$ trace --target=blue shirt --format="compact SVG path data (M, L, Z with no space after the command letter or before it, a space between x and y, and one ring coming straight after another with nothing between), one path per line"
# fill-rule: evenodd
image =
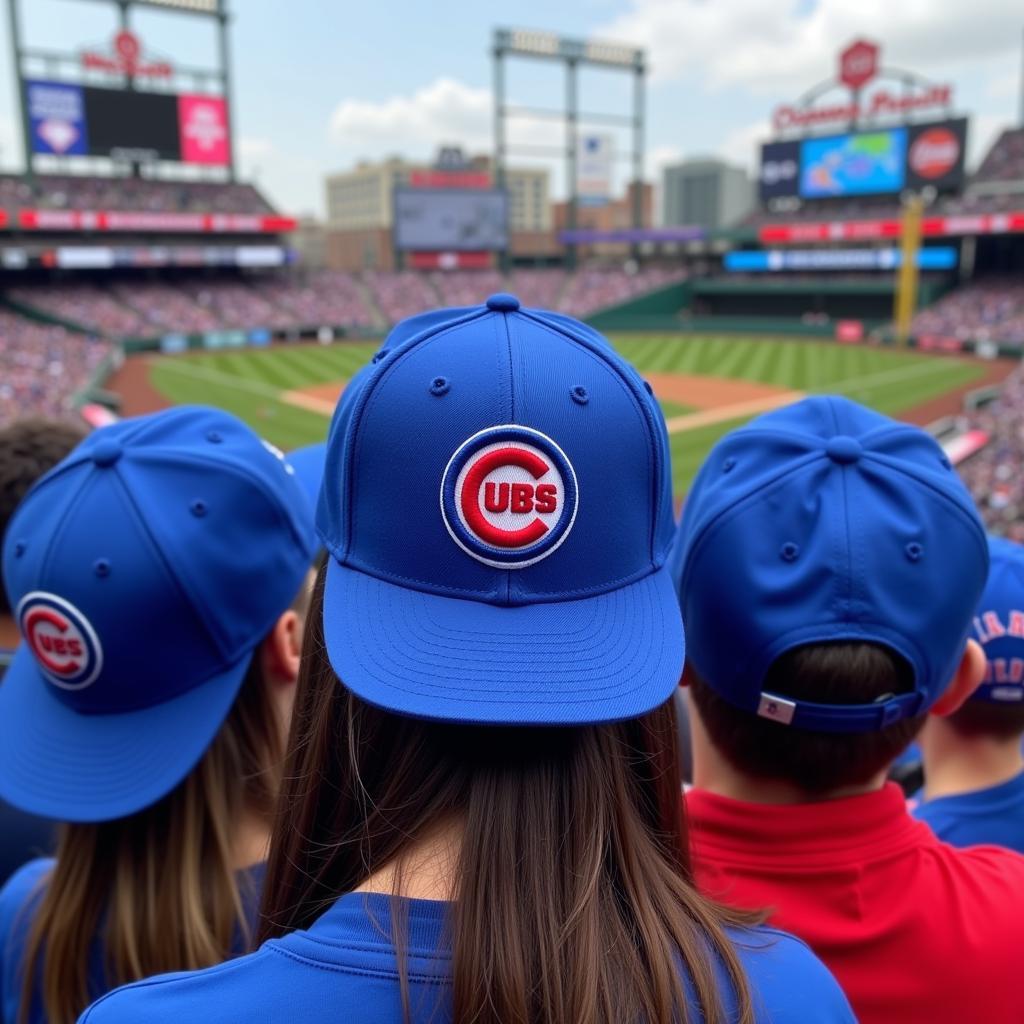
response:
M919 803L912 813L919 819L925 821L939 838L953 846L996 845L1024 854L1024 772L1007 781L992 787L956 795L939 797Z
M204 971L166 975L129 985L105 996L84 1014L78 1024L171 1024L211 1022L218 1024L273 1024L290 1021L317 1024L385 1024L403 1021L395 948L391 944L391 897L379 894L352 893L342 897L309 928L269 941L250 955ZM800 940L769 928L731 933L751 984L758 1024L855 1022L851 1008L831 974ZM407 963L411 1017L414 1024L443 1024L451 1019L451 952L444 927L449 903L406 899L399 901L408 929ZM730 1007L734 1004L723 977L723 1002Z
M14 874L0 892L0 1024L18 1024L22 987L22 968L26 944L34 912L45 890L45 879L55 862L50 857L31 861ZM238 874L241 896L251 929L255 932L265 867L260 863ZM111 989L105 977L102 944L96 941L90 951L89 986L91 998L95 1000ZM29 1024L46 1024L37 990L28 1019ZM240 933L233 951L235 955L245 951L247 944Z

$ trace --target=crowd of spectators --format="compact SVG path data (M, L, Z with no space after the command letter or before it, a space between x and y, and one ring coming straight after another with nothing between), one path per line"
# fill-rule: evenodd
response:
M22 176L0 176L0 207L9 210L28 208L125 211L157 213L210 213L264 215L274 213L272 208L252 184L216 182L173 181L141 178L57 175L36 176L33 186Z
M439 297L427 275L411 271L391 272L368 271L363 276L363 280L374 302L379 309L385 322L391 323L439 305Z
M955 290L916 315L912 324L912 333L916 336L952 337L962 340L987 341L1008 345L1024 346L1024 281L1019 275L985 278Z
M109 292L93 284L66 283L13 288L6 294L13 302L26 305L48 316L71 323L109 337L137 337L149 333L145 318L130 306L119 300Z
M0 379L0 426L25 416L36 415L59 419L73 418L72 398L76 392L86 386L100 362L110 351L109 346L97 339L71 331L60 325L39 323L9 310L0 309L0 365L3 369Z
M169 332L196 333L216 330L222 327L213 310L197 303L193 298L169 283L161 282L133 282L114 283L111 287L112 293L118 301L138 312L145 320L146 328L141 333L152 336Z
M1024 543L1024 367L1014 372L1004 383L996 400L978 410L964 416L960 425L964 428L986 431L990 439L987 445L959 466L961 475L974 497L988 528L1017 542Z
M685 278L685 273L681 268L650 266L629 273L621 269L603 268L584 268L574 274L562 294L557 306L558 310L576 317L585 316L598 310L621 302Z
M971 183L975 184L996 181L1002 182L1011 181L1024 181L1024 127L1004 130L973 176Z
M350 328L365 329L382 326L371 307L359 282L350 274L336 271L322 270L312 272L300 279L267 278L258 285L259 293L273 305L289 312L295 325L303 328L343 325Z

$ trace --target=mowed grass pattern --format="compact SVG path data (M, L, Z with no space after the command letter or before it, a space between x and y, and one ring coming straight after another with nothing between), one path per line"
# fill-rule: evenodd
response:
M926 356L911 352L793 340L740 337L676 335L614 335L611 341L643 373L673 373L731 378L771 384L786 390L840 393L893 416L982 377L985 370L975 362L952 357ZM206 352L155 360L150 377L155 388L175 403L215 404L240 416L275 444L287 449L324 439L327 423L324 417L281 401L280 392L349 378L374 355L377 343L346 343L329 346L303 346ZM675 489L683 494L705 455L719 437L741 423L743 419L696 428L671 435ZM690 410L677 403L665 402L666 416L677 416Z

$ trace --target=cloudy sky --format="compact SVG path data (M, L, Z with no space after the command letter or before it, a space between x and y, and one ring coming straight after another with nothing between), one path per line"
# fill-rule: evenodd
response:
M518 0L515 5L481 0L232 0L236 144L243 174L256 181L282 209L294 213L322 211L324 173L350 166L357 160L395 153L427 159L440 143L459 144L472 151L487 151L492 140L491 37L495 26L531 28L635 43L647 49L650 67L646 171L650 177L669 159L712 153L752 167L758 141L767 137L770 110L834 73L838 49L854 37L867 36L883 44L882 63L953 83L959 109L972 115L970 156L975 161L1001 129L1018 118L1024 10L1016 0L683 0ZM31 44L61 48L104 45L115 29L114 5L93 0L19 0L26 37ZM148 50L191 67L213 62L216 38L208 26L172 13L142 12L134 24ZM564 79L556 66L517 60L508 67L509 101L554 108L564 101ZM0 28L0 166L22 167L6 18ZM628 75L589 70L580 76L581 109L628 113L630 101ZM517 120L510 127L512 143L559 143L559 129L552 123ZM514 154L511 160L534 165L544 162L534 155ZM553 164L555 190L564 190L561 171ZM624 155L630 139L622 133L615 144Z

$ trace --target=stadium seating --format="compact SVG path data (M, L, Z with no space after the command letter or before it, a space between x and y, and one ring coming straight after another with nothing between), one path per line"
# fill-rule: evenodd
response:
M41 286L14 288L8 292L10 299L17 303L29 306L49 316L82 326L94 332L115 338L143 336L148 333L146 320L138 312L117 299L110 293L92 284L63 283Z
M196 303L191 297L169 283L159 282L122 282L111 285L112 293L122 302L136 310L145 320L147 328L143 333L153 335L169 332L179 332L190 333L217 330L222 326L214 311Z
M10 210L28 208L138 211L154 213L221 213L263 215L275 212L252 184L207 182L161 181L148 179L48 175L36 177L33 188L22 176L0 176L0 207Z
M685 273L680 269L668 267L651 267L642 269L633 274L617 269L598 268L581 270L572 277L558 304L559 310L575 317L586 316L600 309L617 304L633 297L685 278Z
M440 299L427 276L410 271L392 273L369 271L364 274L364 280L385 321L390 323L440 305Z
M1020 181L1024 184L1024 128L1016 128L1003 131L972 178L971 185L990 182Z
M0 426L27 415L39 415L54 418L74 418L72 399L76 391L84 387L99 364L110 351L109 346L94 338L73 332L62 326L39 323L8 310L0 310L0 365L4 366L0 380Z
M916 336L930 335L957 338L961 340L990 341L1002 344L1024 346L1024 282L1018 277L994 277L985 279L957 289L916 315L912 323L912 333Z
M1017 542L1024 543L1024 370L1016 370L1005 382L996 401L964 417L961 426L966 430L983 430L990 436L989 443L957 468L974 497L988 528Z
M265 299L273 305L289 312L295 325L301 328L324 326L335 327L371 328L384 326L371 308L359 283L352 275L342 272L325 270L314 272L299 280L267 279L254 286Z

